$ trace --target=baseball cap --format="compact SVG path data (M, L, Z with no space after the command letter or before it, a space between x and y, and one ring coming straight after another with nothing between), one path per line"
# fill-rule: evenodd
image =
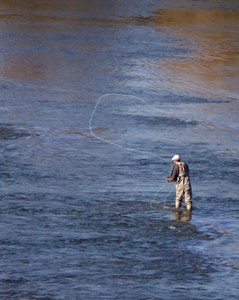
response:
M180 156L177 154L176 154L172 157L172 161L177 160L177 161L180 160Z

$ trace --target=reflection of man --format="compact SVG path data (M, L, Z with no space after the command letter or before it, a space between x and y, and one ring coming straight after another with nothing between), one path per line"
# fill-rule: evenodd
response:
M182 211L178 210L175 210L173 213L174 219L177 221L189 222L191 220L192 216L192 211L190 210L186 210L184 214L185 215L182 215Z
M185 200L186 207L189 212L192 208L192 196L190 180L189 175L189 170L188 166L185 162L181 162L180 157L179 155L174 155L172 159L174 163L174 165L170 175L166 180L169 182L171 182L175 181L176 183L176 192L175 205L178 210L181 206L181 204L183 197Z

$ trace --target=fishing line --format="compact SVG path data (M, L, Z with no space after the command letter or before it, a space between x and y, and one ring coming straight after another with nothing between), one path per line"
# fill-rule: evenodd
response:
M163 157L156 154L152 152L141 150L133 148L125 147L119 144L113 142L107 139L103 138L96 134L94 132L92 128L92 123L98 107L103 99L105 99L119 96L122 98L132 98L140 101L146 105L148 107L158 112L163 113L172 114L170 113L165 111L154 107L148 103L148 102L143 99L139 97L127 94L113 93L109 93L107 94L101 95L97 100L90 117L89 122L89 130L92 136L97 139L103 142L127 151L143 154L151 155L156 157L161 160L168 163L168 160L164 159ZM164 188L167 183L167 181L155 194L151 202L150 203L150 207L151 207L156 198L160 191ZM172 191L172 188L167 195L167 196L164 203L164 206L169 195Z
M189 81L183 81L183 88L180 84L181 80L181 78L177 77L174 79L174 83L171 88L175 89L185 94L190 93L190 94L195 93L200 96L206 98L210 97L214 97L220 99L225 100L225 98L231 100L238 100L238 98L236 95L228 94L229 93L223 94L223 95L219 93L219 94L215 91L210 90L210 91L206 88L201 87L200 90L197 84ZM142 62L147 65L157 68L160 68L160 65L156 63L151 62L143 58ZM157 76L148 74L146 75L149 76L160 78L161 77ZM178 80L178 85L177 83L175 88L175 82L177 82Z
M153 202L156 200L157 196L162 189L163 191L163 189L168 183L169 182L165 182L161 187L155 194L153 198L150 203L150 207L152 207ZM167 200L172 191L173 191L174 187L175 186L171 186L171 187L165 198L164 202L163 207L165 207L166 203Z
M105 94L99 97L92 112L89 122L89 128L90 132L95 138L100 140L104 142L115 146L125 150L128 151L144 154L147 154L152 155L164 161L165 162L169 162L165 159L164 159L160 156L152 152L139 150L138 149L130 148L125 147L119 144L113 142L109 140L103 138L95 134L92 129L92 121L98 106L103 98L112 97L117 96L130 98L129 97L139 100L152 109L158 111L158 112L169 113L163 110L159 109L158 109L149 104L143 99L139 97L127 94L121 94L117 93L113 94L114 93L110 94Z
M154 67L157 66L158 68L158 65L149 61L145 59L143 59L142 62L149 65Z

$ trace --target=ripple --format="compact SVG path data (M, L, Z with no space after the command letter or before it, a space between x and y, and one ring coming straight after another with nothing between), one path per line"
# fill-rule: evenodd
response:
M30 134L26 131L19 129L17 129L9 127L0 126L0 140L9 140L16 139L29 136Z

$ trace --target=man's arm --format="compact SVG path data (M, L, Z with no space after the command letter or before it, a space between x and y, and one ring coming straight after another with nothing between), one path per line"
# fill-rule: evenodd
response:
M169 182L177 181L176 180L178 176L178 168L175 166L174 166L171 173L169 177L168 176L166 180Z

